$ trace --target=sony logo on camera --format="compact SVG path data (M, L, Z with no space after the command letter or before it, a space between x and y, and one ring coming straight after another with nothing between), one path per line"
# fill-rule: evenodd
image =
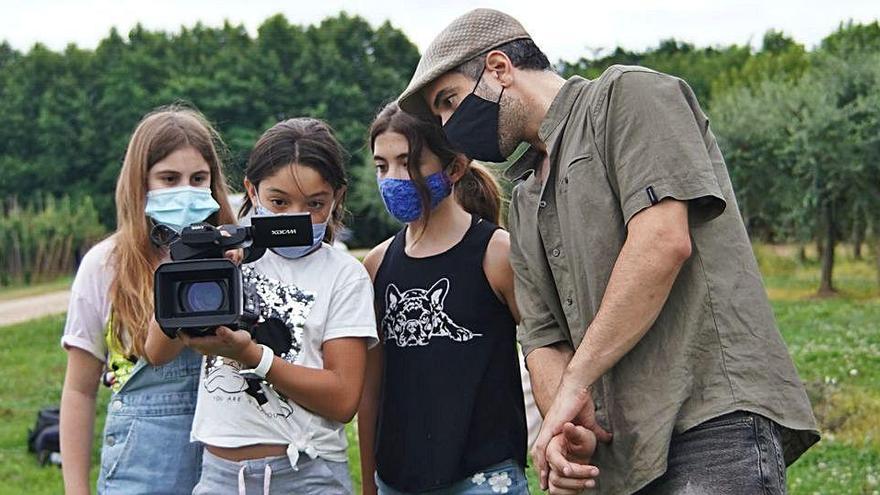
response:
M294 229L280 229L278 230L273 230L271 231L272 235L296 235L298 230Z

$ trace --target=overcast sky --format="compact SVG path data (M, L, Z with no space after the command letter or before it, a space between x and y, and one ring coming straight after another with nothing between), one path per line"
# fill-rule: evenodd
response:
M477 6L499 8L518 18L552 60L573 60L596 49L620 46L635 50L655 46L659 40L671 37L692 42L700 46L751 42L757 45L765 31L772 28L781 30L811 48L845 20L870 22L880 17L880 0L672 0L490 1L478 3L460 0L436 1L380 0L376 1L302 0L275 1L259 0L193 0L185 1L157 0L0 0L0 37L19 50L26 50L39 41L58 51L69 43L93 49L114 25L124 35L137 21L150 29L177 31L181 25L192 26L198 21L210 26L217 26L227 19L236 24L243 23L251 33L270 15L281 12L294 24L313 24L342 10L364 17L375 26L386 20L402 30L423 50L438 31L454 18Z

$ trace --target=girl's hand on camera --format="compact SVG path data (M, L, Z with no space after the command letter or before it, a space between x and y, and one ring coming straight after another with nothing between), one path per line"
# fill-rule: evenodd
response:
M237 265L240 265L242 261L244 256L243 249L236 249L232 250L224 252L224 257L228 259Z
M244 257L243 249L239 248L240 249L229 250L224 253L224 257L228 259L237 265L240 265ZM228 237L232 235L225 230L219 229L221 236Z
M216 328L216 334L200 337L195 337L179 332L179 337L185 345L205 355L220 356L232 359L248 366L255 366L260 360L262 353L261 349L252 339L250 333L244 330L238 330L234 331L226 327L222 326Z

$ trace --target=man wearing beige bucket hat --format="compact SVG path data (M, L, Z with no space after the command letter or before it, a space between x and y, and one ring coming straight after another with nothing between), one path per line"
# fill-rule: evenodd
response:
M530 146L504 173L515 182L510 205L511 256L522 323L518 331L544 424L531 453L543 485L554 493L575 493L594 486L600 493L785 493L785 469L819 438L806 392L778 332L719 147L693 92L683 80L640 67L612 66L595 80L559 77L519 21L496 10L476 9L452 21L427 48L398 104L404 111L438 119L451 143L473 159L504 162L523 141ZM594 435L601 441L594 452L577 444L592 441Z

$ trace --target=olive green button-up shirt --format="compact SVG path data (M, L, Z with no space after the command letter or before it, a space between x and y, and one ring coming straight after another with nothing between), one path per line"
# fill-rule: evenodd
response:
M612 66L593 82L575 76L566 82L551 105L539 131L551 165L545 185L536 172L545 156L531 149L505 172L508 178L519 181L512 193L509 223L517 303L523 318L518 337L526 354L539 347L567 341L576 349L599 308L616 260L627 237L627 222L637 213L668 197L687 202L693 253L681 269L661 313L642 340L593 386L599 422L615 435L610 445L600 445L593 460L600 469L600 493L623 494L634 492L664 473L671 437L721 414L744 409L764 416L782 425L786 464L792 462L818 439L816 423L805 391L778 330L737 204L727 169L707 119L688 85L683 80L639 67Z

